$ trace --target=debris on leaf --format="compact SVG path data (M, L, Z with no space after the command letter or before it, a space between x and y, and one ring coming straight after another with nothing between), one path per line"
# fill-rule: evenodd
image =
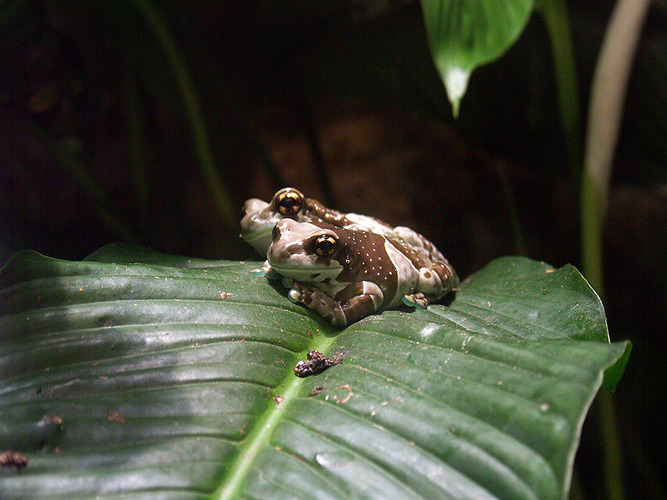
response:
M13 450L6 450L0 454L0 466L5 467L14 467L18 470L24 467L28 464L28 459L22 454Z
M120 423L124 423L125 422L125 418L122 414L117 411L113 409L108 409L107 412L107 417L109 421Z
M313 388L309 393L309 397L311 397L319 394L323 392L324 392L324 386L322 385L317 385L313 387Z
M52 414L47 414L42 418L41 422L46 425L60 426L61 428L63 425L63 418L58 415L51 413Z
M337 395L333 394L332 397L336 404L345 404L351 399L354 394L350 385L348 384L343 385L328 389L326 389L321 385L314 386L310 392L309 397L315 396L323 393L328 392L344 389L348 391L345 397L339 399ZM329 401L329 395L325 396L325 400Z
M301 360L295 365L294 370L295 375L302 378L321 373L330 367L342 363L342 356L335 356L330 359L325 356L321 352L313 350L308 352L306 361Z
M350 385L349 384L345 384L334 389L347 389L348 391L347 395L341 399L340 399L335 395L333 395L333 397L336 402L336 404L344 404L348 402L352 397L354 394Z

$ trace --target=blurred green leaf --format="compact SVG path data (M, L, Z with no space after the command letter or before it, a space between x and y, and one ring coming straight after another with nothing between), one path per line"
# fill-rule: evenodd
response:
M296 497L469 498L564 498L584 416L606 373L608 387L613 388L621 376L629 351L628 342L609 344L605 316L600 300L574 267L558 269L523 258L501 258L463 282L451 307L437 305L411 312L388 311L367 318L342 331L332 330L306 309L287 300L285 290L249 273L258 263L186 259L123 246L109 246L80 262L58 261L29 251L12 256L0 275L0 448L14 448L28 456L29 464L19 473L5 469L0 473L0 491L10 498L32 498L112 495L136 498L292 498ZM311 349L345 356L342 363L313 378L294 377L293 365Z
M480 0L473 2L461 0L421 0L422 7L432 56L445 86L456 117L472 71L477 67L497 59L507 51L519 37L532 13L535 0L513 0L500 2L493 0Z

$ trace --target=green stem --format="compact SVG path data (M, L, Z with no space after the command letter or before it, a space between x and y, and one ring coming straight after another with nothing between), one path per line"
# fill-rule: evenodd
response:
M632 67L634 55L650 0L619 0L614 10L600 53L593 77L588 115L588 130L585 147L583 185L591 183L591 198L586 201L598 205L593 209L597 216L597 220L582 218L582 227L585 246L589 229L595 232L595 228L588 227L587 224L602 225L605 216L615 148L620 129L627 85ZM593 281L593 286L602 291Z
M536 2L536 10L542 15L550 40L553 60L560 119L572 172L576 179L579 175L582 163L581 118L581 112L574 53L569 28L567 8L565 0L545 0Z
M165 22L150 0L135 0L136 4L143 14L156 38L163 49L175 77L177 85L182 97L184 106L203 176L206 180L217 207L226 223L231 226L236 224L235 212L232 208L230 198L218 173L218 169L213 155L203 115L195 89L194 83L186 63L183 57L178 50L176 43Z
M614 9L600 53L593 78L588 116L588 132L586 140L582 181L581 213L582 233L582 252L584 273L593 287L602 295L604 290L603 275L602 230L607 209L614 152L620 129L625 94L635 52L650 0L619 0ZM609 499L619 500L625 497L622 479L622 461L619 440L611 395L604 392L600 394L600 416L603 440L603 471Z
M603 472L609 499L614 500L622 500L625 496L623 476L623 467L621 451L621 445L617 425L614 405L611 392L603 389L598 396L599 406L599 412L602 430L602 443L604 451L603 460Z
M604 215L601 205L601 193L589 170L584 170L582 178L580 207L583 272L590 284L601 296L604 289L602 235Z
M337 201L334 196L331 188L332 184L324 157L319 143L316 123L309 105L298 107L297 110L304 128L306 140L310 148L314 168L323 199L321 200L328 206L337 206Z
M234 127L240 137L261 162L273 186L281 187L288 185L267 151L257 137L248 114L249 105L239 100L238 95L233 94L222 73L217 62L213 60L207 52L198 54L207 73L211 75L211 79L214 83L223 112L228 116L228 120Z
M528 255L523 234L519 220L516 204L511 185L504 165L500 165L497 169L508 208L511 228L514 241L515 250L518 255L524 256Z

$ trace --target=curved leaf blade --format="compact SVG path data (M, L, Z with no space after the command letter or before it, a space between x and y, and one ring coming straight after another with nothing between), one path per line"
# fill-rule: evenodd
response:
M247 273L259 263L215 262L167 256L116 245L97 252L83 262L60 261L29 252L12 257L0 274L0 446L17 448L29 457L29 465L19 474L4 470L0 476L0 491L19 497L129 495L134 498L283 497L304 496L341 499L351 496L418 498L560 498L565 495L583 419L608 367L615 369L611 387L621 375L630 347L625 343L608 344L606 323L600 300L573 267L558 269L522 258L499 259L465 281L450 307L432 306L426 311L389 311L365 319L340 333L322 324L316 316L285 299L285 291ZM293 377L292 366L312 348L330 355L344 352L344 362L306 380Z
M457 117L461 99L466 91L470 75L475 68L499 58L513 45L525 27L534 7L534 0L516 0L499 2L494 0L479 0L472 2L461 0L422 0L421 4L426 25L426 30L433 59L447 90L448 96L453 108L453 115Z

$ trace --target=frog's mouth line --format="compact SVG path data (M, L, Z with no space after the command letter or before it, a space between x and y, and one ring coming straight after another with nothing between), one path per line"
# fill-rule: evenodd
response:
M332 280L338 277L343 270L343 266L339 264L329 267L310 267L306 269L300 269L292 267L282 267L271 264L271 268L278 273L284 276L303 282L309 282L313 283L320 282L328 278Z

